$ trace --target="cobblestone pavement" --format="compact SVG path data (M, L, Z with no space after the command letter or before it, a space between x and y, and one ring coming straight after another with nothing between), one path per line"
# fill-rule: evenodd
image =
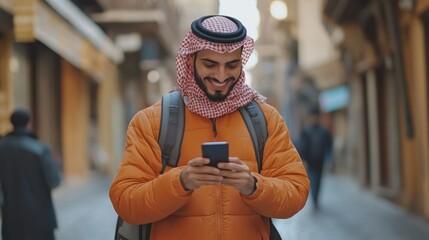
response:
M429 221L410 214L393 204L383 199L377 197L365 190L360 188L346 178L337 176L327 175L323 182L320 203L320 210L314 211L311 202L308 202L304 209L292 218L284 220L275 219L274 222L282 236L286 240L322 240L326 239L335 240L429 240ZM111 179L94 174L88 180L67 180L58 189L54 190L54 202L57 213L59 227L56 231L57 240L108 240L113 239L114 230L116 222L116 215L108 197L108 190Z

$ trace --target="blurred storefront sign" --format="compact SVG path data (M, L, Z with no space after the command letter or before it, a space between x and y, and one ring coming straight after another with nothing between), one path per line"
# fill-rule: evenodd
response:
M33 0L33 4L28 4L28 1L18 0L15 3L15 13L14 17L15 31L15 37L17 42L33 42L37 40L43 43L75 66L83 70L94 79L101 80L105 78L104 74L108 72L107 69L111 68L112 63L118 63L122 61L123 55L121 51L115 47L108 37L96 32L101 31L95 24L78 13L72 14L70 9L68 15L64 15L66 11L58 10L62 9L61 4L57 3L56 12L44 3L37 0Z
M330 112L338 110L343 109L349 104L350 100L350 94L349 89L347 85L344 85L336 87L326 90L322 91L319 95L319 100L321 109L325 112Z
M160 63L159 45L157 41L153 39L145 39L143 43L143 45L141 49L141 59L140 64L139 64L142 70L151 70L157 68Z

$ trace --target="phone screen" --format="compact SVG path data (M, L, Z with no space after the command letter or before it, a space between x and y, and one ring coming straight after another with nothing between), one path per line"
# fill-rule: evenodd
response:
M208 165L212 166L213 167L217 167L218 162L228 162L229 153L228 142L206 142L202 144L202 156L210 159L210 163Z

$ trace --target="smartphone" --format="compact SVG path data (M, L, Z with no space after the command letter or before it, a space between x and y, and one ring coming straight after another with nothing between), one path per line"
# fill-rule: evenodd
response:
M204 142L202 145L202 156L205 158L209 158L210 160L209 166L216 167L219 162L228 162L229 152L228 142Z

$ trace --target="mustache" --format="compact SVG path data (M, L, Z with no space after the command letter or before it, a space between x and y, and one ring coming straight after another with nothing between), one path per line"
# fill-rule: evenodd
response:
M229 77L224 80L225 81L220 81L216 78L210 77L205 77L204 80L208 80L209 81L221 83L228 82L232 82L236 81L236 78L234 77Z

